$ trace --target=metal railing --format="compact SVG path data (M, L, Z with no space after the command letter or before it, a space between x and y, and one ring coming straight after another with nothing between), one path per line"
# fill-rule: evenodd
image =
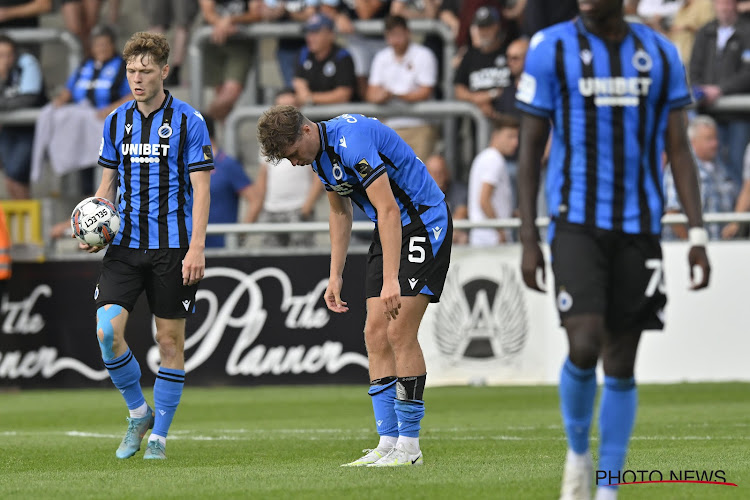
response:
M328 232L329 228L328 222L300 222L298 223L248 223L226 224L209 224L207 228L207 234L245 234L298 232L303 233L317 233ZM468 220L454 220L454 229L465 230L479 228L514 229L520 227L521 222L519 218L507 218L473 222ZM741 213L707 213L703 216L704 224L737 222L742 223L750 223L750 211ZM662 217L662 225L678 225L687 223L687 217L683 214L667 214ZM353 222L352 231L359 232L372 230L374 226L373 222L363 221ZM536 221L538 228L549 226L549 217L539 217Z
M192 32L188 52L190 63L190 86L189 90L190 104L197 109L203 109L204 72L204 58L203 47L210 39L213 30L211 26L201 26ZM450 29L440 21L429 19L414 19L409 21L410 31L415 34L437 34L443 39L443 79L442 83L444 99L451 99L453 95L453 80L454 70L451 62L456 50L455 43ZM257 23L239 27L238 32L234 37L239 39L298 38L304 38L303 23L281 22L279 23ZM384 22L380 20L354 21L355 34L364 35L384 35ZM258 92L260 76L259 70L260 52L259 44L255 45L253 57L255 62L253 73L250 77L251 83L248 91L254 104Z
M301 108L302 113L309 118L314 120L327 119L346 113L355 113L382 118L406 115L425 118L444 118L448 116L468 116L473 119L476 125L475 143L477 152L483 150L489 142L491 130L489 122L479 109L471 103L460 101L427 101L408 105L395 106L364 103L352 103L329 105L306 106ZM257 121L268 106L238 106L228 116L226 120L224 147L227 153L233 156L238 156L238 145L239 125L243 122L249 120Z

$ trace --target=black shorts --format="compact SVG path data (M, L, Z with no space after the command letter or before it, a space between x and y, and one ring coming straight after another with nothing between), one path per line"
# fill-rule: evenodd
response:
M452 217L445 202L435 207L426 207L420 216L402 228L402 244L399 274L399 282L402 296L415 296L421 293L431 296L431 302L439 302L450 262L453 233ZM383 256L379 233L376 227L368 254L366 277L366 298L379 297L381 293L383 276Z
M642 234L629 234L572 224L557 222L551 247L557 306L561 319L580 314L604 314L607 328L613 332L629 332L663 328L663 310L667 300L665 295L662 253L658 235Z
M94 296L97 309L105 304L118 304L131 312L141 292L145 290L151 312L157 317L167 319L185 318L193 312L198 285L187 286L183 285L182 270L182 261L188 249L134 249L111 244L104 257Z

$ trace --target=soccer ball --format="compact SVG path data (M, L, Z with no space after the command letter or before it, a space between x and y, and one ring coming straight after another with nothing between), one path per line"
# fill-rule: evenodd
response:
M89 197L80 202L75 208L71 216L71 225L75 236L82 242L92 246L103 247L112 242L120 228L120 217L117 210L109 200L99 197Z

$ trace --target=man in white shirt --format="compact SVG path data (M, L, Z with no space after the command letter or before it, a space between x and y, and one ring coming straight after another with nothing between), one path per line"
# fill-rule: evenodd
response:
M366 98L368 102L379 104L390 103L394 104L413 103L431 99L437 80L437 62L433 52L424 46L410 41L410 33L406 19L400 16L388 16L385 21L385 36L388 46L376 54L371 67ZM394 129L415 152L418 157L425 159L432 154L436 140L436 129L423 119L412 117L395 117L383 122Z
M513 155L518 147L519 122L515 118L505 115L493 120L494 125L489 146L477 155L471 165L468 196L469 221L480 221L499 218L508 218L512 216L513 206L512 188L505 158ZM471 246L490 246L509 241L511 236L509 230L488 228L471 229L469 240Z

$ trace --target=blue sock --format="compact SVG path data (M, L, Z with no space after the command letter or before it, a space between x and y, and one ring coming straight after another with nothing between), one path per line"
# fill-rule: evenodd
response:
M423 396L426 378L426 374L418 376L402 377L397 378L397 385L396 389L397 397L395 401L395 412L398 418L398 425L399 435L412 438L419 438L420 423L425 414L425 410Z
M166 438L170 426L178 405L180 401L183 390L185 375L185 370L173 369L161 367L156 376L156 380L154 386L154 405L155 420L152 434Z
M377 427L377 431L380 436L398 437L398 421L394 407L394 402L396 395L396 376L392 377L387 377L373 381L368 391L372 399L373 410Z
M419 432L421 428L420 423L425 413L424 402L415 400L403 400L395 399L395 412L398 418L398 435L415 438L419 437Z
M128 409L133 410L138 408L143 405L145 401L140 384L141 372L139 364L129 348L122 356L109 360L104 360L104 364L108 371L111 379L116 388L118 388L123 396L127 405Z
M593 413L594 402L597 386L595 368L583 369L577 367L567 358L561 371L559 389L561 411L569 448L579 454L585 453L589 448L589 434Z
M603 392L600 404L600 419L599 423L600 439L600 449L599 470L607 471L612 483L616 483L624 464L628 446L635 420L637 405L637 391L633 377L627 378L618 378L605 376Z

